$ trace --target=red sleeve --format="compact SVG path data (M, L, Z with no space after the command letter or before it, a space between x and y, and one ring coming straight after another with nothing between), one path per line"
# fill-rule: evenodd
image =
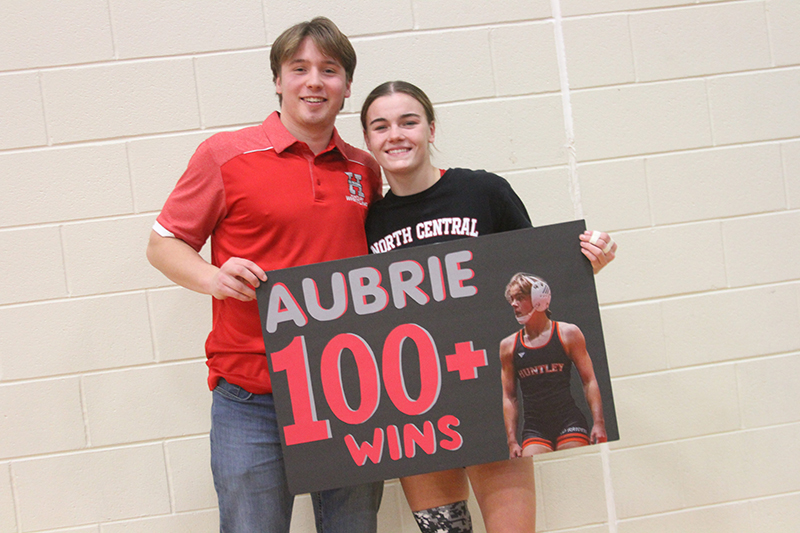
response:
M198 251L200 250L217 225L225 216L227 209L225 202L225 193L219 163L214 156L211 138L200 145L191 159L186 170L169 196L157 220L163 227Z

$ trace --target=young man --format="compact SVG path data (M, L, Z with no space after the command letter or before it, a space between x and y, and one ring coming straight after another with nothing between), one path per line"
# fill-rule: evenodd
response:
M517 320L523 327L519 332L504 339L500 345L501 370L505 421L510 457L530 456L551 451L583 446L607 440L600 392L583 334L576 325L551 320L549 308L551 297L550 288L544 280L530 274L516 273L506 287L506 297L513 309ZM573 363L582 380L585 396L593 417L591 433L585 418L577 406L570 392L570 376ZM524 421L521 446L516 436L519 413L517 402L517 382L519 382L523 397Z
M211 462L220 508L220 531L225 533L288 532L294 498L288 491L254 287L266 280L265 271L367 254L364 224L369 204L380 196L380 170L369 155L343 142L334 128L335 119L349 93L357 58L350 42L329 19L319 17L289 28L272 45L270 62L282 112L271 114L262 125L214 135L200 145L157 219L146 251L150 262L171 280L190 289L213 296L213 327L206 343L209 386L213 392L211 440ZM382 482L312 494L318 532L375 532ZM211 263L207 262L197 253L209 237L211 241Z

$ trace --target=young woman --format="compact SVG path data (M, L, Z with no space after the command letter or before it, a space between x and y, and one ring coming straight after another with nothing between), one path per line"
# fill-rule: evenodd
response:
M475 220L470 225L470 234L482 235L530 227L530 219L522 202L502 177L483 171L454 168L443 170L433 166L429 148L435 137L435 118L433 106L422 90L407 82L393 81L378 86L368 95L361 109L361 119L366 145L383 169L391 189L383 199L373 204L366 221L367 238L371 251L375 253L387 250L463 238L466 234L451 225L447 234L426 238L403 230L420 222L445 218ZM472 532L471 521L466 503L469 493L468 476L482 512L487 531L491 533L535 533L535 501L533 465L530 457L510 460L402 478L401 483L410 506L422 532ZM582 251L591 262L596 273L615 257L616 245L606 233L587 232L580 236Z

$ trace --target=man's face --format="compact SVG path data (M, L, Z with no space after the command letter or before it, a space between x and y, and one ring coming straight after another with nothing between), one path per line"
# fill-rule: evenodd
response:
M341 108L345 98L350 96L350 84L346 79L345 70L337 60L323 54L310 38L305 38L301 43L295 55L281 65L280 74L276 80L276 92L282 96L281 117L285 124L306 131L319 129L324 130L333 126L336 116Z

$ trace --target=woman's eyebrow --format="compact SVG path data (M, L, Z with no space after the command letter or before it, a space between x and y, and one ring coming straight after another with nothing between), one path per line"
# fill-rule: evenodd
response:
M400 114L400 119L409 118L409 117L420 118L421 116L420 114L413 112L408 112L410 113L405 113L401 115ZM388 119L382 117L378 117L369 122L369 126L377 122L388 121Z

